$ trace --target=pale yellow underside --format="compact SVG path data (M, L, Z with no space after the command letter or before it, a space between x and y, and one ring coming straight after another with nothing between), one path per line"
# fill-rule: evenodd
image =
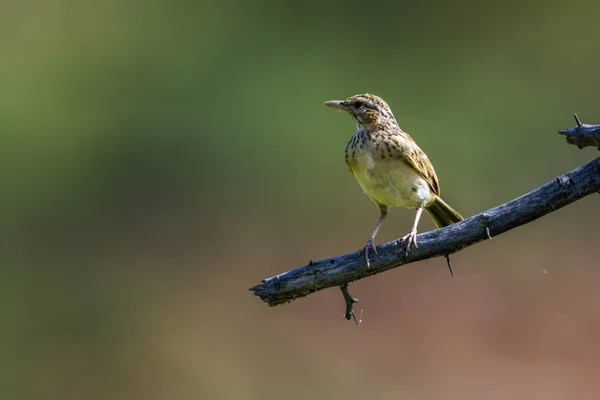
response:
M429 204L433 199L430 187L426 180L411 166L401 160L392 158L382 159L376 156L376 161L372 154L366 151L362 151L357 154L356 162L351 166L351 170L365 193L378 205L403 207L408 208L423 207Z

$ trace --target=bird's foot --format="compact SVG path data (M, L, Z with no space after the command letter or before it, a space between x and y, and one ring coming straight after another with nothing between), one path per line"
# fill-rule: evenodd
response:
M366 263L368 268L370 269L371 267L369 259L369 250L372 249L377 255L377 251L374 238L370 238L365 246L365 247L360 250L359 249L359 253L364 252L365 256Z
M409 254L411 245L412 245L416 248L418 247L416 238L417 234L417 233L416 229L414 229L397 241L398 245L402 246L406 256L407 255Z

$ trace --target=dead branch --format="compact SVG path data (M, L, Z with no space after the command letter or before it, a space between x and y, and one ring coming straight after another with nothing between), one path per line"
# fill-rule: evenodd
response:
M307 265L266 279L249 290L271 306L288 302L326 288L337 286L341 288L346 304L345 318L355 317L352 305L358 300L349 295L348 283L414 262L438 256L447 256L474 244L533 221L543 216L600 190L600 157L578 168L557 178L530 192L508 202L473 216L459 223L440 229L418 235L419 248L413 248L407 257L395 240L377 247L378 255L371 263L371 268L367 268L364 255L355 252L315 262L311 262ZM567 141L581 147L594 145L599 146L600 125L582 125L575 115L578 126L560 132L567 136Z

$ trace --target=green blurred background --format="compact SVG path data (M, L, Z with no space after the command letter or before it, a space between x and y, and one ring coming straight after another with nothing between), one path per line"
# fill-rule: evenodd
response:
M0 395L1 399L533 399L600 398L600 273L598 257L598 196L591 196L535 222L454 255L455 278L451 279L442 258L416 263L351 285L364 321L360 328L342 318L344 305L339 290L327 290L273 309L253 297L248 288L266 277L323 258L357 250L369 236L379 214L344 166L343 149L355 129L351 119L324 106L322 102L368 91L386 98L399 121L434 161L445 199L466 217L516 197L599 155L595 149L569 146L556 130L573 126L573 111L588 123L600 123L598 100L600 62L597 1L412 2L172 1L57 1L2 2L0 16L0 171L1 353ZM407 233L414 211L394 208L378 237L379 244ZM427 216L420 225L422 231L434 228Z

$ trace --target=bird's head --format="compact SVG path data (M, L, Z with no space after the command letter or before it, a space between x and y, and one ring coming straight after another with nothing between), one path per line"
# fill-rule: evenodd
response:
M397 123L391 110L385 101L379 97L371 94L359 94L350 97L345 100L335 100L324 102L327 106L344 111L350 114L359 127L363 127L367 128L382 124L391 123Z

